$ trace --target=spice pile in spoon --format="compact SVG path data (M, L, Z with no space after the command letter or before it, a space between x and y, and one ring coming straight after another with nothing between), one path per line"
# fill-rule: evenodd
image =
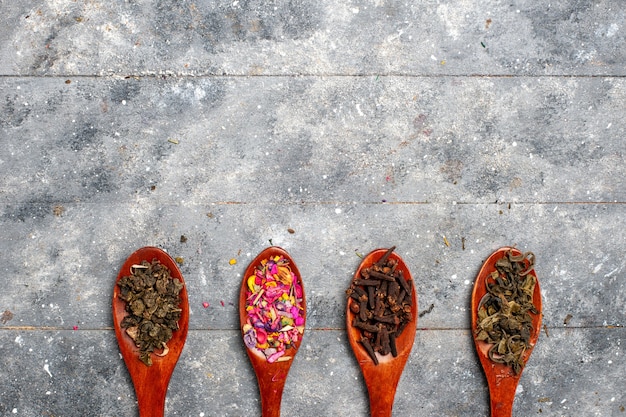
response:
M533 296L537 278L529 272L533 271L535 256L531 251L515 256L509 251L505 256L495 262L496 269L485 281L487 292L479 304L476 334L476 339L493 345L488 352L489 358L494 362L511 366L515 374L520 374L524 366L523 355L530 346L530 338L533 331L531 314L539 314L533 302Z
M182 310L179 306L181 302L180 293L185 285L179 280L171 277L169 269L154 258L152 262L144 261L131 267L131 275L122 277L117 284L120 288L119 298L126 302L126 310L128 314L121 322L121 328L125 329L126 333L140 350L139 358L147 367L152 365L151 353L158 349L163 349L162 353L154 353L160 356L165 356L169 351L166 343L172 338L173 332L179 329L178 323Z
M247 320L243 327L244 341L248 348L260 351L266 358L269 363L289 360L293 357L287 353L301 337L304 331L305 319L302 306L303 292L299 279L291 270L288 259L278 255L268 259L264 259L256 269L254 274L247 278L246 304Z
M395 251L395 246L389 249L381 258L381 259L370 267L362 269L359 276L354 279L346 292L349 298L349 304L350 310L354 315L352 326L361 330L362 337L360 341L363 346L375 364L379 363L376 352L384 356L391 353L393 357L397 356L396 340L412 319L412 281L407 281L404 277L404 272L398 268L397 260L388 258Z

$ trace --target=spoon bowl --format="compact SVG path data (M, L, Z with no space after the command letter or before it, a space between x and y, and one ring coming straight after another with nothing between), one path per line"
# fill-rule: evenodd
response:
M122 277L131 275L131 267L145 260L150 262L155 258L163 265L169 269L171 278L176 278L184 284L182 275L174 260L164 251L155 247L143 247L131 254L124 263L117 277L114 288L112 304L114 327L120 350L133 382L139 407L140 417L164 417L165 398L170 379L184 346L188 330L189 309L187 292L185 284L180 293L181 302L178 307L182 310L180 319L178 323L179 329L174 331L171 339L167 344L170 352L163 356L152 354L152 366L146 366L139 358L140 351L132 340L121 327L121 322L127 314L125 301L119 298L120 290L117 283Z
M516 256L522 255L522 252L515 248L509 247L503 247L494 252L484 263L475 282L471 300L472 304L472 320L471 327L476 349L487 379L490 395L491 417L512 417L512 409L516 390L522 371L516 374L511 366L505 364L493 362L489 357L489 350L493 345L477 339L476 334L479 307L486 294L486 281L492 272L496 271L495 263L509 252ZM522 359L524 366L528 360L537 341L541 328L542 308L539 281L536 280L533 295L533 302L539 314L530 313L532 321L532 328L528 347L522 355ZM529 274L537 278L535 271L531 270ZM525 258L526 266L528 262Z
M393 357L391 353L383 356L375 352L379 363L376 365L366 350L360 342L361 338L361 330L353 326L355 316L350 307L356 301L350 297L348 298L346 314L346 324L348 339L352 349L360 367L369 393L370 411L372 417L387 417L391 416L394 399L398 383L413 346L416 332L418 304L414 284L410 285L411 293L411 320L396 340L397 356ZM353 280L360 279L362 269L368 268L380 261L388 251L387 249L376 249L368 254L363 260L356 271ZM398 262L396 270L403 271L407 283L413 280L408 268L401 257L392 251L388 256Z
M282 395L289 370L297 353L302 340L303 332L295 343L294 341L288 351L291 359L284 361L269 362L264 354L255 348L245 348L256 375L260 392L262 412L262 417L279 417ZM255 271L262 261L279 256L288 260L290 269L295 275L302 289L302 300L300 304L302 310L300 314L306 323L306 299L301 276L296 264L286 251L279 247L273 246L265 249L250 263L245 272L241 285L239 303L240 325L243 335L243 328L247 321L248 315L246 309L246 293L248 289L247 281L249 277L255 275Z

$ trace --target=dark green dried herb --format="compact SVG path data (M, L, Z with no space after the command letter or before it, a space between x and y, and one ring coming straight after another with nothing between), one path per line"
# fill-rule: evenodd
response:
M530 338L533 330L531 314L539 314L533 302L533 296L537 278L530 273L534 266L535 256L531 251L517 256L510 251L504 257L496 261L496 269L485 281L487 292L481 301L479 307L476 334L477 339L493 345L489 351L489 356L492 361L511 366L516 374L520 373L524 367L523 358L524 353L530 346Z
M139 265L132 265L131 270L131 275L122 277L117 284L120 288L120 294L119 298L126 302L126 310L128 314L121 322L122 327L140 350L139 359L148 366L152 365L151 352L161 356L167 355L168 351L167 343L172 337L172 332L178 330L178 322L181 316L182 309L178 308L181 302L180 293L184 285L180 280L171 277L169 269L155 259L151 262L144 261ZM162 349L162 353L154 353L157 349Z

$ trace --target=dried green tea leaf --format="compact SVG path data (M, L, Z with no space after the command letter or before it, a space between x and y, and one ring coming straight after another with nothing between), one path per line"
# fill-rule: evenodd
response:
M535 255L530 252L515 256L509 251L504 257L496 261L495 265L496 269L485 282L487 292L479 305L476 335L477 339L493 345L489 351L489 356L492 361L511 366L515 373L519 374L524 366L523 359L524 352L530 347L530 338L533 328L531 314L539 314L533 302L533 296L536 283L536 277L528 273L534 268Z
M126 334L132 339L140 350L139 359L148 366L152 365L151 352L164 357L169 351L166 344L172 337L174 331L179 330L178 322L181 316L182 309L178 308L181 302L180 293L185 285L180 280L171 277L169 269L155 259L151 262L144 261L140 264L131 266L131 275L123 277L117 282L120 289L120 299L126 302L126 311L128 315L121 321L121 327L126 330ZM163 353L155 353L156 349L163 349Z

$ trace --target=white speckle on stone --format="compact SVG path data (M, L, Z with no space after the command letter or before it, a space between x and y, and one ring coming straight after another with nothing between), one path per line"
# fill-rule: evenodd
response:
M17 408L13 408L12 411L13 414L17 414L18 411Z
M611 364L614 362L612 360L607 360L609 361L606 363Z
M205 416L204 412L201 412L199 415L199 417L204 417Z
M515 393L516 395L521 393L524 392L524 389L522 384L519 384L516 389Z
M610 401L613 402L615 401L615 397L612 397Z
M470 281L469 280L465 280L464 283L465 285L469 285L470 283Z
M606 129L610 129L612 125L612 123L609 123L606 128Z
M517 142L514 141L512 144L513 147L516 147L517 146Z
M21 348L23 345L23 339L21 335L19 335L15 338L14 342L20 346Z
M126 105L126 100L122 100L122 105Z
M457 279L457 275L455 274L454 273L451 277L451 279Z
M49 364L45 363L43 368L48 374L51 378L52 376L52 375L49 369Z
M340 208L336 208L335 211L336 214L341 214L342 210Z
M609 26L609 27L607 31L607 37L612 37L619 31L619 27L617 24L613 23Z
M567 400L567 399L564 399L559 403L564 404Z

